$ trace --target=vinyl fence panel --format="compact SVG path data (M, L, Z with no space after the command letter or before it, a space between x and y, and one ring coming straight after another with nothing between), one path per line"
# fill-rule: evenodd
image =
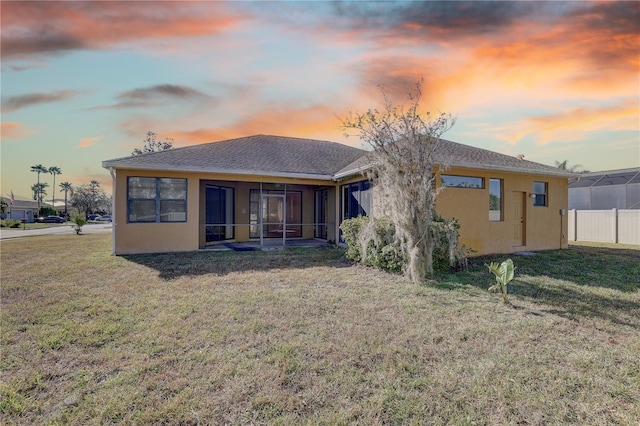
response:
M633 210L618 210L618 242L624 244L631 244L640 245L640 210L635 209Z
M640 245L640 210L624 210L612 209L610 210L570 210L568 217L568 240L573 241L607 242L611 243L632 244Z

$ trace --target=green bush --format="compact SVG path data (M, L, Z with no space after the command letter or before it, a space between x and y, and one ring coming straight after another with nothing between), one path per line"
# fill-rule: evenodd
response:
M84 226L87 222L86 217L85 219L84 215L78 214L74 214L73 218L72 219L73 224L72 226L78 236L80 234L82 230L82 226Z
M384 270L399 273L403 270L406 264L406 258L395 238L395 227L389 218L385 217L374 219L367 217L360 216L343 221L340 227L343 238L347 246L345 258ZM466 263L466 249L458 243L460 225L456 219L445 219L437 215L432 223L431 232L436 242L433 253L433 265L435 271L446 271L463 267Z
M52 208L47 206L44 206L39 209L39 213L38 216L40 217L53 216L57 215L57 214L56 210Z
M346 220L340 225L347 248L345 255L350 260L357 261L369 266L373 266L383 270L397 273L401 272L406 262L398 244L395 240L395 228L389 219L385 217L378 219L372 219L368 217L358 216L359 217Z
M358 239L362 226L369 221L369 217L359 216L358 217L344 220L340 226L342 233L342 237L348 247L344 255L347 259L359 262L361 261L360 246Z
M2 221L2 227L13 228L18 228L20 227L22 223L20 220L10 219L6 219Z
M432 235L436 242L434 247L433 256L433 266L435 271L446 271L452 269L459 269L465 266L467 262L466 256L471 250L458 244L460 224L456 218L446 219L436 214L432 223L431 228Z

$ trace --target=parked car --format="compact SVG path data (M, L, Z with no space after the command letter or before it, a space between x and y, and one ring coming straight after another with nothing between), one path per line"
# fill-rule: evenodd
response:
M46 223L65 223L66 221L67 220L59 216L48 216L46 217L45 217L43 222Z
M93 221L98 220L99 217L100 219L100 215L96 214L92 214L87 217L88 222L89 221Z
M102 215L104 216L100 216L96 219L95 219L96 221L107 222L112 222L112 216L110 215Z

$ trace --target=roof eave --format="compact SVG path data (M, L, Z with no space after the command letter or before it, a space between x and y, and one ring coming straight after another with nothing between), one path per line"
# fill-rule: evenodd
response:
M507 172L522 174L529 174L545 176L552 176L570 178L579 176L579 174L569 172L558 169L558 172L551 170L547 171L537 170L531 170L513 167L471 164L463 163L450 163L447 168L459 167L460 168ZM372 166L371 164L343 172L338 173L333 176L333 180L338 181L343 179L361 174Z
M533 170L521 168L505 166L499 166L483 165L459 163L453 163L448 165L449 168L455 167L475 169L491 171L498 171L522 174L529 174L547 176L565 177L568 178L579 176L577 174L565 171L561 169L556 170Z
M112 168L117 170L119 169L164 172L162 171L216 174L228 174L248 176L260 176L303 179L316 180L322 180L331 181L333 176L329 175L308 173L283 172L263 171L257 170L235 169L211 168L189 167L172 167L164 165L124 165L109 161L102 161L102 167L106 169Z

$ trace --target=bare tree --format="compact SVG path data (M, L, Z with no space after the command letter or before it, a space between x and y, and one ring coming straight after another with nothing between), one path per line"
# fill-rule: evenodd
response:
M409 105L405 107L393 105L386 93L382 89L383 103L381 110L371 109L363 113L351 113L341 122L345 131L356 130L364 144L373 149L369 154L369 160L372 165L366 172L377 190L376 195L381 196L389 216L395 227L396 237L407 260L405 275L415 283L423 283L433 272L433 251L435 243L434 234L431 229L435 214L435 202L436 196L434 166L434 154L441 135L452 127L455 121L451 115L442 114L432 117L428 112L424 114L420 113L421 86L422 82L417 82L415 93L409 93Z
M150 131L148 131L144 140L143 141L144 144L142 149L136 147L132 152L132 156L135 156L143 154L171 149L173 148L173 139L166 137L164 141L157 140L157 133Z
M99 186L99 182L92 180L89 184L79 185L73 188L71 194L71 202L72 206L76 207L79 213L85 212L85 215L98 211L104 210L108 210L111 205L111 200Z

